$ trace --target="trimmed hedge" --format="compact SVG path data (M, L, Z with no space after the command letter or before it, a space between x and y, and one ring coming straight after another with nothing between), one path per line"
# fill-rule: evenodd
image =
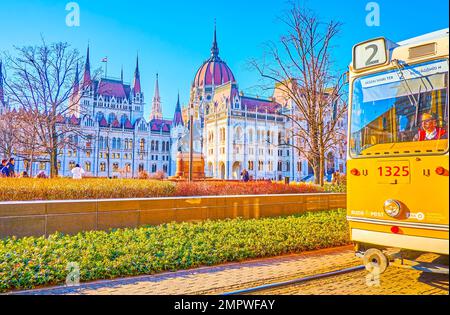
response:
M211 181L200 182L179 182L176 184L175 193L176 196L191 196L195 195L199 196L220 195L249 195L272 194L284 194L307 193L315 193L322 192L323 189L315 185L304 183L292 184L288 185L277 182L263 181L241 182Z
M168 196L172 195L175 190L175 184L171 182L166 182L154 180L114 179L89 179L75 180L66 178L48 179L26 178L0 178L0 201L48 200L87 199L131 198L157 197Z
M347 189L346 185L344 184L335 185L333 184L325 184L323 188L326 192L341 193L346 193Z
M119 229L108 232L99 231L83 232L73 236L64 235L57 233L47 238L41 237L11 238L0 240L0 291L32 288L37 286L63 284L68 273L66 267L69 262L77 262L80 267L81 281L147 274L191 268L222 263L298 252L348 244L349 236L345 210L312 212L286 217L255 219L234 219L193 223L171 223L158 226L133 229Z
M0 178L0 201L50 200L85 199L143 198L158 197L219 195L271 194L305 193L312 192L323 192L322 188L309 184L288 185L263 181L249 182L245 183L241 182L211 181L189 183L152 180L122 179L112 179L90 178L79 180L75 180L67 178L45 179L23 178Z

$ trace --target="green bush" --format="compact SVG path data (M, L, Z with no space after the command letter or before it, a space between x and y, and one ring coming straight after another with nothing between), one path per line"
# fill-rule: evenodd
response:
M47 238L42 237L10 238L0 240L0 291L32 288L37 286L63 284L68 273L66 267L69 262L79 263L82 281L155 273L163 271L184 269L260 257L264 257L349 244L348 228L344 209L330 211L311 212L295 216L257 219L234 219L193 223L173 223L134 229L118 229L107 232L99 231L82 232L72 236L57 233Z
M323 188L325 192L342 193L346 193L346 190L347 188L345 184L338 184L340 185L334 184L325 184Z

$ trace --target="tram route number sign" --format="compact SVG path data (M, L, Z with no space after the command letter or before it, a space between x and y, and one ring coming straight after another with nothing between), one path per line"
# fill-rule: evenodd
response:
M410 184L410 176L411 172L410 168L409 161L383 161L377 163L376 167L377 167L376 171L378 179L378 183L383 184Z
M379 38L372 40L368 41L355 45L353 49L353 67L355 70L359 70L379 65L386 64L388 60L388 52L385 38Z

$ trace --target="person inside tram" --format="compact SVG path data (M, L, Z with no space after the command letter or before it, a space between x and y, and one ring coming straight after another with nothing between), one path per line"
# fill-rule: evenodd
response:
M437 121L432 115L428 113L423 113L421 121L421 128L419 128L418 133L414 137L413 141L419 141L434 140L445 139L447 138L447 134L445 129L438 126Z

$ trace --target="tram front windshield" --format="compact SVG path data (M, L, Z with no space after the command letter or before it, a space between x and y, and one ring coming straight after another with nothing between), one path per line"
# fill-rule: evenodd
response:
M446 151L448 143L448 60L440 60L411 66L400 66L395 70L359 78L354 81L351 112L350 153L354 158L363 155L383 155L397 153L415 153L414 147L426 145L434 147L427 152L439 152Z

